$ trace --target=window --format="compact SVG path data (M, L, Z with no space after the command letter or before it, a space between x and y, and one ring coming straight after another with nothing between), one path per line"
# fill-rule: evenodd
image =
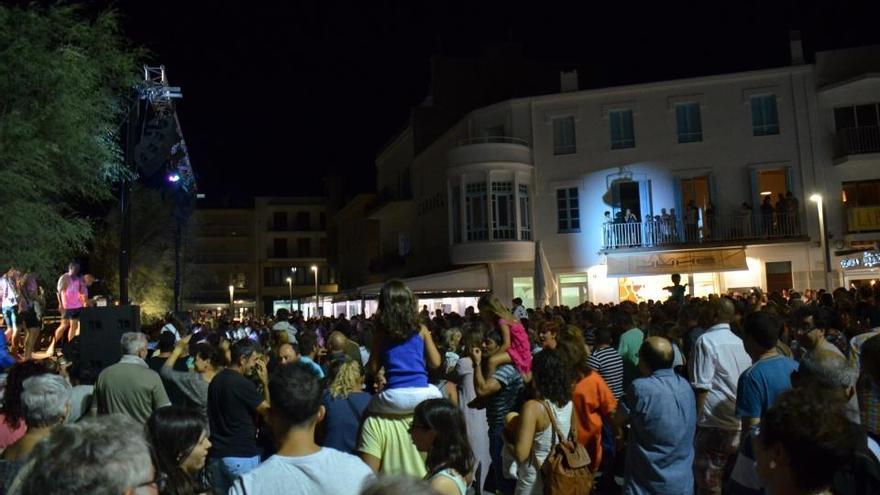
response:
M580 231L579 216L579 211L578 188L566 188L564 189L557 189L558 230L559 233L572 233Z
M877 127L880 123L880 119L877 118L880 113L880 109L878 104L866 104L864 105L840 107L834 109L835 130L838 131L859 127Z
M531 231L531 226L530 203L528 185L520 184L519 189L520 222L521 240L532 240Z
M311 239L307 238L298 238L297 241L297 257L311 257Z
M533 277L513 277L513 294L514 298L518 297L522 299L524 308L534 308L534 290Z
M617 111L611 111L609 114L611 137L611 149L622 149L635 147L632 112L631 110L619 110Z
M280 258L285 258L288 256L287 249L287 239L283 238L275 238L273 241L273 257Z
M466 221L467 241L487 240L487 192L485 183L473 183L466 186Z
M287 213L283 211L273 212L273 230L278 231L283 231L287 229Z
M678 143L685 143L698 142L702 141L700 107L698 103L689 103L676 106L676 119Z
M462 241L461 208L461 188L458 184L451 188L451 209L453 232L453 243L459 243Z
M485 137L505 137L505 127L502 123L501 125L490 126L486 128L485 133Z
M322 237L319 241L319 251L318 256L322 257L326 257L327 255L327 239Z
M771 94L751 97L751 105L753 132L754 136L774 135L779 134L779 125L778 120L776 96Z
M558 118L553 119L553 131L554 155L563 155L576 153L576 144L575 121L574 117L570 116L566 117Z
M306 231L310 230L310 216L309 212L298 212L296 216L296 229L302 231Z
M848 182L842 183L843 189L843 200L845 207L849 208L853 207L880 206L880 180L874 180L870 181Z
M516 220L513 187L513 182L492 182L493 222L493 238L497 240L512 240L516 239Z
M320 212L319 219L319 223L321 231L322 230L326 230L326 213L324 212Z

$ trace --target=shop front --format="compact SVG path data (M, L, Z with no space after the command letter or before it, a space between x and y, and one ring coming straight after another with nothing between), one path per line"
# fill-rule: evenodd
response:
M838 262L840 267L843 272L845 288L858 287L865 285L875 285L880 277L880 251L876 250L869 250L856 253L848 254L840 257Z
M728 274L734 275L750 270L744 248L689 251L615 254L607 256L606 275L609 281L616 280L616 293L618 301L627 300L637 302L652 300L666 300L671 293L665 288L672 285L671 275L678 273L681 277L681 284L687 284L687 293L697 298L720 293L730 284L724 277Z

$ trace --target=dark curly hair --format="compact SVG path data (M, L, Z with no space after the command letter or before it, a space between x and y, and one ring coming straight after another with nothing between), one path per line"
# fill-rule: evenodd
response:
M207 361L218 371L229 364L227 361L224 351L218 347L211 344L206 341L202 341L193 346L192 347L191 355L198 356L203 360Z
M419 404L414 411L413 422L424 426L436 433L436 437L426 458L426 464L428 471L428 478L447 468L455 469L462 477L466 477L474 469L475 459L467 437L467 431L463 416L460 410L444 399L429 399Z
M807 387L790 390L780 395L761 421L759 440L766 449L778 444L787 452L794 483L805 493L813 493L830 485L835 473L849 463L859 437L858 427L846 418L843 400L835 399L823 390Z
M402 281L394 279L387 282L381 289L378 300L378 326L387 338L392 342L401 342L408 339L420 329L417 310L417 301L413 293Z
M544 349L533 357L533 377L536 389L544 399L548 400L560 407L564 406L571 400L573 380L573 373L567 361L558 351L551 349Z
M42 374L51 373L50 369L44 361L29 360L14 364L10 369L7 376L2 407L0 407L0 411L4 416L5 423L12 428L17 428L21 423L24 417L22 406L21 397L23 389L23 382L28 378Z

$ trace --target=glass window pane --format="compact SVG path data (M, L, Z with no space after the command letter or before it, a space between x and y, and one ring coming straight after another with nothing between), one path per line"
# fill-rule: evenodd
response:
M835 129L838 131L842 129L852 128L856 126L854 107L842 107L840 108L835 108L834 111Z
M877 119L876 106L872 104L870 105L860 105L855 107L856 118L858 127L872 127L878 125Z

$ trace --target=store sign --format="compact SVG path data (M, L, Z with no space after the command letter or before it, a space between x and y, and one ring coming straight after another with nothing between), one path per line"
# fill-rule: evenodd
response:
M612 277L660 275L678 273L697 273L747 270L745 249L719 249L711 250L641 254L636 253L612 255L607 255L607 276Z
M868 268L880 267L880 251L866 251L858 255L846 257L840 260L840 265L842 269L847 270L867 269Z

